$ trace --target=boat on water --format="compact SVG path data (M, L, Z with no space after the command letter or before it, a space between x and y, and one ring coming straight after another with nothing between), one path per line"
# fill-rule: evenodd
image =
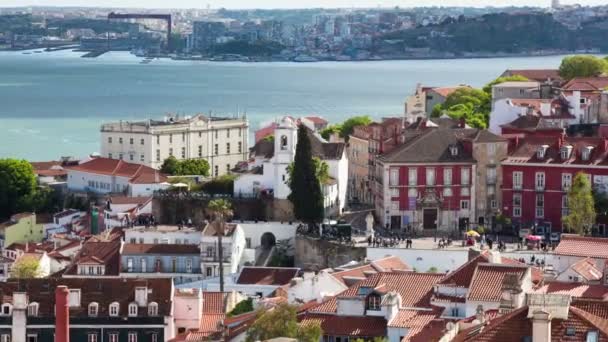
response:
M149 59L147 58L145 59L141 61L140 60L140 64L150 64L152 61L152 59Z
M294 62L304 62L302 63L311 62L319 62L317 61L319 60L314 57L306 55L300 55L294 58Z
M24 52L21 54L28 55L33 54L30 52Z

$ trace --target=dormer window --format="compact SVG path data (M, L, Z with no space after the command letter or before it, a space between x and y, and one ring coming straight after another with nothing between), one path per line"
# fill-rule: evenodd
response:
M115 317L119 315L119 304L118 302L114 302L110 304L109 309L109 315L113 317Z
M454 157L458 156L459 150L458 151L458 146L454 145L450 146L450 153L452 157Z
M358 295L365 296L369 294L373 291L373 288L369 287L360 287L358 291Z
M88 309L88 316L92 317L96 317L98 314L98 307L99 307L98 303L94 302L93 302L89 304Z
M560 150L561 159L564 160L568 160L570 157L572 149L572 146L563 146Z
M128 307L128 313L129 317L136 317L138 313L138 307L136 303L130 303Z
M593 147L591 146L587 146L582 149L582 160L584 161L588 161L590 158L591 153L593 149Z
M7 303L5 304L3 304L2 307L1 314L4 316L10 316L12 312L12 305Z
M157 316L158 314L158 304L155 302L151 302L148 306L148 316Z
M546 150L548 149L548 145L543 145L539 147L537 151L537 158L539 159L543 159L545 158Z
M29 316L34 317L38 316L39 303L33 302L29 304L27 309L28 315Z
M380 310L381 298L379 295L373 294L371 295L369 295L367 299L367 309L370 310L378 311Z

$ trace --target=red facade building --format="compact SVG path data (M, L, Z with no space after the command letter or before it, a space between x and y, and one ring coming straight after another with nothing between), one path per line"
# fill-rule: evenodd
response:
M608 139L596 137L592 138L587 137L579 138L561 136L557 137L531 135L523 138L511 138L509 156L502 164L504 177L502 186L504 214L512 219L513 224L522 228L544 227L549 228L553 232L563 232L562 217L568 214L568 200L567 195L575 175L581 172L587 175L597 191L605 191L608 186ZM599 233L603 235L607 234L603 225L599 225Z

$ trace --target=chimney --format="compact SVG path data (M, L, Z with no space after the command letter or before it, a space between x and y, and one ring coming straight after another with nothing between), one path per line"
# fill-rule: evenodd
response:
M388 323L399 313L399 309L401 306L402 300L400 294L396 292L392 291L385 295L384 302L385 307L386 305L386 319Z
M544 342L551 341L551 316L548 312L541 310L534 312L532 316L532 342Z
M69 291L67 286L57 286L55 293L55 327L56 325L55 334L55 342L70 342L69 331L69 306L68 299Z
M26 342L26 327L27 319L26 315L27 309L28 304L27 293L21 292L14 292L13 294L12 323L11 328L12 342Z
M490 250L489 252L488 250L487 256L488 262L494 264L500 264L502 263L502 259L499 251Z

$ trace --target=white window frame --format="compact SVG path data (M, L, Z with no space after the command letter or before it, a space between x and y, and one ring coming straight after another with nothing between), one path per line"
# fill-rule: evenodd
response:
M96 333L88 333L87 336L87 342L98 342L98 334Z
M140 272L145 273L147 272L147 261L145 257L142 257L140 260Z
M399 202L397 201L391 201L391 210L396 211L400 210L399 209Z
M27 308L27 315L33 317L34 317L38 316L39 306L40 305L36 302L33 302L29 304Z
M468 200L461 200L460 203L460 209L463 210L470 210L470 201Z
M448 186L452 185L453 177L452 172L452 168L445 168L444 170L443 177L444 177L443 181L444 185Z
M109 305L109 316L114 317L115 317L119 316L120 312L120 305L118 302L114 302Z
M569 191L572 184L572 174L570 173L562 173L562 190L565 191Z
M513 207L513 217L521 217L521 207Z
M119 334L117 333L109 333L108 336L108 342L119 342Z
M69 293L68 298L69 307L75 308L76 307L80 307L81 305L81 293L80 289L69 289Z
M536 207L535 213L535 217L538 218L544 218L544 207Z
M130 303L128 307L128 316L131 317L137 317L138 313L138 307L136 303Z
M452 188L448 187L445 187L443 190L443 196L445 197L449 197L453 196Z
M128 342L137 342L137 333L135 332L129 332L128 335Z
M516 171L512 173L513 183L513 189L522 189L523 187L523 172L521 171Z
M486 173L487 183L490 184L496 184L497 180L497 169L494 167L489 167L486 169Z
M185 261L185 265L186 273L192 273L193 269L193 263L192 259L188 258Z
M411 186L417 186L417 168L409 168L408 171L408 185Z
M150 302L148 305L148 316L153 316L151 317L158 316L158 304L155 302Z
M470 185L470 169L468 168L462 168L461 171L461 185L467 186Z
M391 197L399 197L399 188L391 188L390 191Z
M99 304L96 302L91 302L88 306L88 316L91 317L97 317L98 315L99 309Z
M535 189L538 190L544 190L546 185L546 181L545 174L544 172L536 172L535 175Z
M389 185L392 186L398 186L399 184L399 169L397 168L390 168L389 171Z
M0 342L11 342L11 334L2 334L0 337Z
M436 184L436 171L434 167L428 167L425 169L426 177L426 185L429 186L435 186Z

